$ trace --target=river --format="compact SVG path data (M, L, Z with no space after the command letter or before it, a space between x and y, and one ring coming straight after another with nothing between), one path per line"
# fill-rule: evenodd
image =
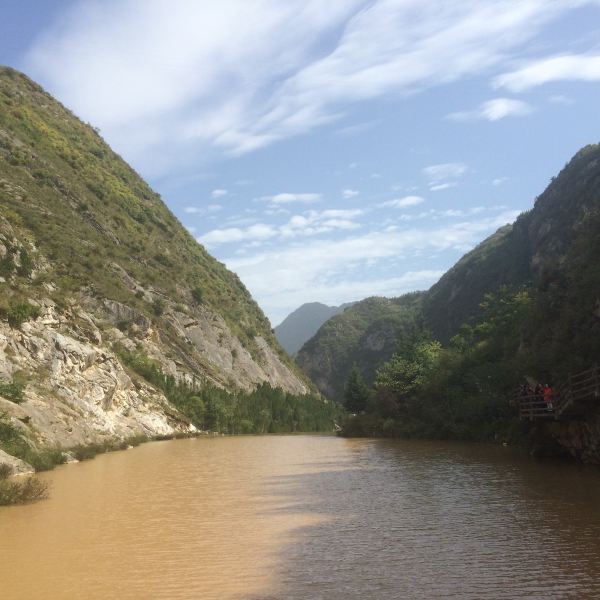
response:
M129 451L106 454L88 462L63 466L43 476L51 485L51 498L35 504L0 509L0 599L186 599L217 600L449 598L600 598L600 468L534 460L508 448L436 442L349 440L328 436L304 436L220 437L150 443Z

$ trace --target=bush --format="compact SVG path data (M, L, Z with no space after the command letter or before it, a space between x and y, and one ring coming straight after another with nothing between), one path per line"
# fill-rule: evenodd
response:
M17 270L18 275L25 277L30 277L32 273L34 266L30 256L28 252L24 249L25 248L21 249L19 254L20 262L20 266Z
M203 293L202 288L198 287L196 287L191 290L191 294L193 299L196 303L197 304L201 304L203 300Z
M23 401L23 392L25 385L18 383L5 383L0 380L0 396L1 396L18 404Z
M0 465L0 481L5 480L12 475L13 471L12 467L9 464L3 463L1 464Z
M8 308L4 308L0 311L3 317L8 320L9 325L13 328L19 328L25 321L39 317L41 313L39 308L26 302L10 302Z
M19 504L31 502L42 499L47 498L48 494L48 484L35 477L29 477L19 480L9 478L12 471L9 466L10 472L3 468L3 473L7 475L3 478L0 478L0 506ZM4 467L9 465L1 465Z
M158 298L153 301L152 306L153 311L156 316L162 316L164 312L165 304L164 300Z
M36 450L30 449L19 457L27 462L34 468L36 472L52 470L56 466L65 463L66 458L63 452L60 448L45 448L41 450Z

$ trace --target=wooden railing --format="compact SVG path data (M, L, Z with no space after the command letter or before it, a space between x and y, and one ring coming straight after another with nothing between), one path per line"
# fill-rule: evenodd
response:
M600 366L596 365L590 369L570 376L566 382L554 390L552 400L552 408L545 402L543 396L533 394L524 396L517 392L515 402L519 409L520 418L529 420L553 418L558 419L582 413L592 404L597 403L600 407Z
M519 406L519 415L521 419L533 420L543 418L555 418L555 410L546 403L543 396L533 394L524 396L517 393L516 400L517 406Z

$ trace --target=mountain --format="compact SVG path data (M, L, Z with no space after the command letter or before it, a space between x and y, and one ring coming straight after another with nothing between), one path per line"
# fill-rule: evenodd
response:
M351 304L347 304L337 307L333 307L317 302L304 304L287 316L274 330L275 335L280 344L290 355L294 355L303 345L306 341L310 339L325 322L332 317L340 313Z
M392 355L396 348L398 338L413 331L420 318L422 297L419 292L392 299L373 297L360 301L349 307L342 313L329 319L301 349L296 358L297 362L325 396L339 401L343 401L343 390L349 374L354 364L360 368L368 382L372 381L375 369Z
M328 322L298 353L297 362L327 396L341 400L346 377L355 362L368 382L373 381L376 369L392 356L397 346L416 328L447 345L465 324L475 324L483 313L482 305L488 293L497 294L505 290L527 290L531 298L530 318L519 332L519 348L535 376L559 378L597 362L600 355L600 260L600 145L589 145L578 152L538 198L531 210L523 214L512 224L501 228L458 261L430 290L418 296L418 306L413 306L406 322L414 325L398 330L396 323L385 324L391 305L413 300L405 297L389 300L380 299L374 304L372 299L359 302ZM383 344L377 363L364 333L373 329L390 342Z
M287 394L306 395L313 387L280 347L270 329L269 322L236 275L226 269L200 246L143 180L104 142L97 130L82 122L24 75L8 68L0 68L0 411L35 444L69 446L88 443L111 436L170 434L195 429L189 419L166 398L192 398L191 391L202 388L248 393L264 383ZM217 392L204 410L214 416ZM187 413L199 410L203 400L199 400Z

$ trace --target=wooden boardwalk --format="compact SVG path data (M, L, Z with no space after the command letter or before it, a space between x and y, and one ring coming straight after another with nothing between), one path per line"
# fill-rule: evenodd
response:
M594 404L600 407L600 367L596 365L590 369L570 376L564 384L554 389L552 408L544 401L543 396L533 395L522 396L518 391L515 396L515 402L519 408L519 418L525 420L553 419L558 420L574 418L581 416Z

